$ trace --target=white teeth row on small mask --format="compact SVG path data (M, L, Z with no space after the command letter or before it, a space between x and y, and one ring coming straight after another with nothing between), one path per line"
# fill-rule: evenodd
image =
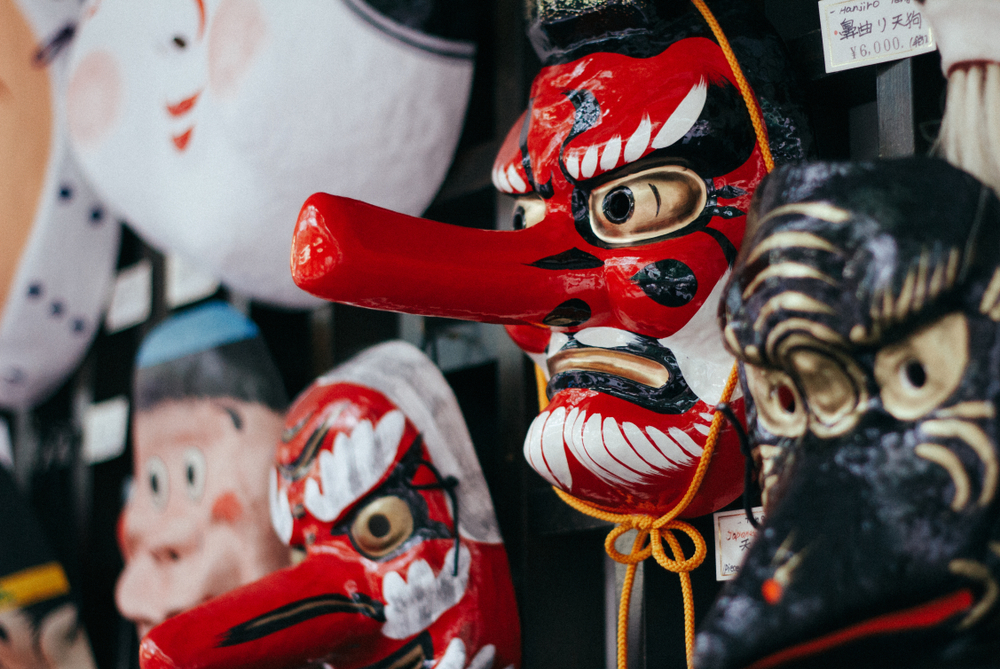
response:
M460 638L454 637L449 643L443 655L434 669L491 669L495 659L495 646L491 644L484 645L466 666L465 661L467 652L465 644ZM513 665L509 665L507 669L513 669Z
M454 573L455 550L454 545L446 554L443 566L436 577L426 560L416 560L409 565L405 581L398 572L390 572L383 577L382 595L386 605L384 610L386 621L382 629L383 636L394 639L405 639L427 628L445 612L460 601L466 592L471 558L470 550L462 544L459 553L458 574Z
M306 509L317 519L323 522L333 521L348 506L374 486L394 461L405 424L405 418L398 409L385 414L374 429L370 421L364 420L357 424L350 436L340 432L336 437L332 451L323 450L319 452L320 486L312 476L306 481L303 501Z
M405 426L405 418L398 409L385 414L373 430L370 420L361 421L348 437L344 432L337 435L332 452L323 449L318 456L321 486L311 476L305 483L304 506L317 519L323 522L333 521L349 505L376 484L386 470L394 461ZM269 484L269 502L272 525L281 540L288 545L293 531L293 519L286 490L280 488L278 470L274 468Z
M565 490L572 491L572 477L568 464L567 451L571 452L579 463L608 485L631 488L633 484L641 484L658 475L691 466L704 450L690 435L676 427L669 427L666 433L652 426L642 428L630 422L620 423L615 419L573 408L567 412L564 406L540 413L532 423L524 445L525 457L534 469L552 484ZM699 432L708 433L708 426L695 423Z
M293 519L286 490L279 490L279 475L277 469L273 467L269 481L269 502L271 522L276 533L283 543L288 545L290 540L293 528Z

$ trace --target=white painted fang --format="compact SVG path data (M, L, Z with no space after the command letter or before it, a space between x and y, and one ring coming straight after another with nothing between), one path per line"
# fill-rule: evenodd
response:
M646 431L657 447L664 455L667 459L673 462L680 467L685 466L690 463L692 459L680 448L675 441L661 431L654 427L648 426Z
M607 481L609 475L598 465L587 451L585 434L588 417L585 411L580 411L573 426L573 441L568 443L575 457L580 464L589 471L603 480ZM600 430L600 417L598 414L597 419L597 429ZM617 478L614 482L618 483Z
M649 145L652 128L652 125L648 116L643 116L637 128L626 144L624 150L624 163L630 163L642 157Z
M669 471L678 469L676 465L668 459L658 450L654 446L638 426L630 422L625 422L622 427L626 437L640 457L647 462L655 469L662 471Z
M527 190L527 185L517 172L515 165L511 164L508 168L507 173L507 179L516 192L522 193Z
M580 173L579 156L575 154L566 157L565 164L567 171L573 179L579 179Z
M507 179L505 170L501 168L497 173L497 187L503 192L508 193L512 193L513 189Z
M638 474L638 479L641 480L653 472L648 462L640 458L629 442L625 439L617 422L613 417L606 417L603 422L603 434L605 448L613 458Z
M273 467L269 479L269 503L272 526L280 539L284 544L288 545L293 531L294 521L291 513L290 504L285 490L280 490L278 469Z
M685 450L695 457L699 457L703 451L703 447L698 444L687 433L680 429L675 427L671 427L667 431L673 439Z
M621 136L616 136L607 142L601 157L600 166L603 171L608 171L614 169L618 163L622 148Z
M710 423L712 422L714 418L714 414L708 413L702 413L697 415L701 416L700 417Z
M593 473L611 484L630 484L638 478L635 472L613 458L605 445L602 427L603 420L600 414L593 414L587 421L583 429L584 447L586 452L601 469Z
M697 121L703 110L707 97L707 82L703 79L695 84L661 128L652 142L653 149L659 149L671 146L684 137L691 129Z
M572 479L567 462L563 437L566 412L565 407L557 407L551 414L545 424L542 434L542 449L543 463L556 481L555 485L567 490L572 490Z
M306 482L303 501L307 510L320 521L327 522L334 520L352 503L374 486L394 460L405 425L405 419L398 409L384 415L375 429L369 420L360 421L349 436L340 432L335 438L332 451L321 450L318 457L320 483L310 477Z
M694 423L693 426L695 430L702 434L707 436L711 430L709 426L702 424Z
M541 453L542 449L541 441L541 437L544 425L549 416L549 412L541 412L533 421L530 427L524 446L525 456L532 468L555 486L557 483L548 471L544 464Z
M585 178L589 178L593 176L596 171L598 160L598 147L594 145L588 148L581 162L581 175Z

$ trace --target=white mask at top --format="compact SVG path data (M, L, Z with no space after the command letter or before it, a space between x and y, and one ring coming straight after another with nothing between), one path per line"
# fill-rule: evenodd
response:
M116 215L89 190L68 150L61 99L65 86L67 54L57 48L66 29L77 21L80 5L74 1L32 0L0 0L0 240L0 408L25 409L47 398L78 365L98 329L114 273L120 230Z
M306 306L318 303L292 284L288 259L293 228L302 202L316 190L347 196L417 215L430 203L445 174L459 135L471 81L474 49L470 43L429 36L388 19L359 0L92 0L86 9L73 46L67 108L71 141L92 183L151 243L185 258L249 297L285 306Z

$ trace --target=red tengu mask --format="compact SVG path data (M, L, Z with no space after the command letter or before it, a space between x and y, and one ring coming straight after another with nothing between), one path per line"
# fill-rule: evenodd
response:
M748 108L721 48L696 14L682 17L684 39L647 34L641 49L617 49L640 56L606 52L586 45L543 69L533 83L528 110L507 136L492 170L495 186L516 198L513 231L482 231L407 217L342 198L316 194L303 206L293 240L292 271L298 286L330 300L374 308L506 324L512 337L547 372L550 405L534 422L524 445L529 464L552 484L584 500L607 507L661 515L674 507L689 487L733 360L723 348L715 323L719 293L743 236L745 213L753 191L766 170ZM724 430L710 471L684 516L702 515L731 501L742 488L742 461L733 432Z
M486 488L463 421L451 391L432 363L413 347L399 342L379 346L318 380L299 397L289 411L271 479L271 514L275 528L282 540L306 550L305 560L171 619L152 630L142 642L142 667L298 667L321 659L340 668L420 666L433 661L449 667L510 667L519 664L519 626L505 553Z

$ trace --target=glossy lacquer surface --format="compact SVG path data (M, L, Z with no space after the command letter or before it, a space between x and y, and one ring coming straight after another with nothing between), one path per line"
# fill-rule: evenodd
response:
M290 408L270 481L271 519L281 540L305 550L306 557L298 564L214 599L153 629L141 643L142 667L298 667L320 660L338 668L393 667L515 668L519 663L519 626L506 557L487 492L457 405L442 377L419 351L405 344L393 343L376 348L315 382ZM424 378L412 386L413 373Z
M529 108L508 134L493 167L496 188L517 198L512 231L470 230L405 216L320 193L305 203L295 231L291 261L296 284L327 299L375 308L507 324L509 333L546 372L551 405L535 420L524 445L530 465L555 486L598 505L654 513L669 511L687 489L708 434L711 413L733 365L713 325L721 283L735 257L752 191L766 171L747 109L731 69L700 16L686 14L675 24L656 23L637 30L642 45L598 39L551 57L532 85ZM709 475L686 515L706 513L729 501L741 491L741 458L731 430L721 437Z
M744 364L750 431L765 490L765 522L735 581L730 582L703 623L697 642L696 666L706 669L787 666L967 667L994 666L999 649L996 633L997 576L1000 572L1000 519L998 513L997 395L1000 384L1000 205L992 191L969 175L938 160L910 159L872 164L813 164L777 170L761 185L737 266L726 290L723 318L727 343Z

